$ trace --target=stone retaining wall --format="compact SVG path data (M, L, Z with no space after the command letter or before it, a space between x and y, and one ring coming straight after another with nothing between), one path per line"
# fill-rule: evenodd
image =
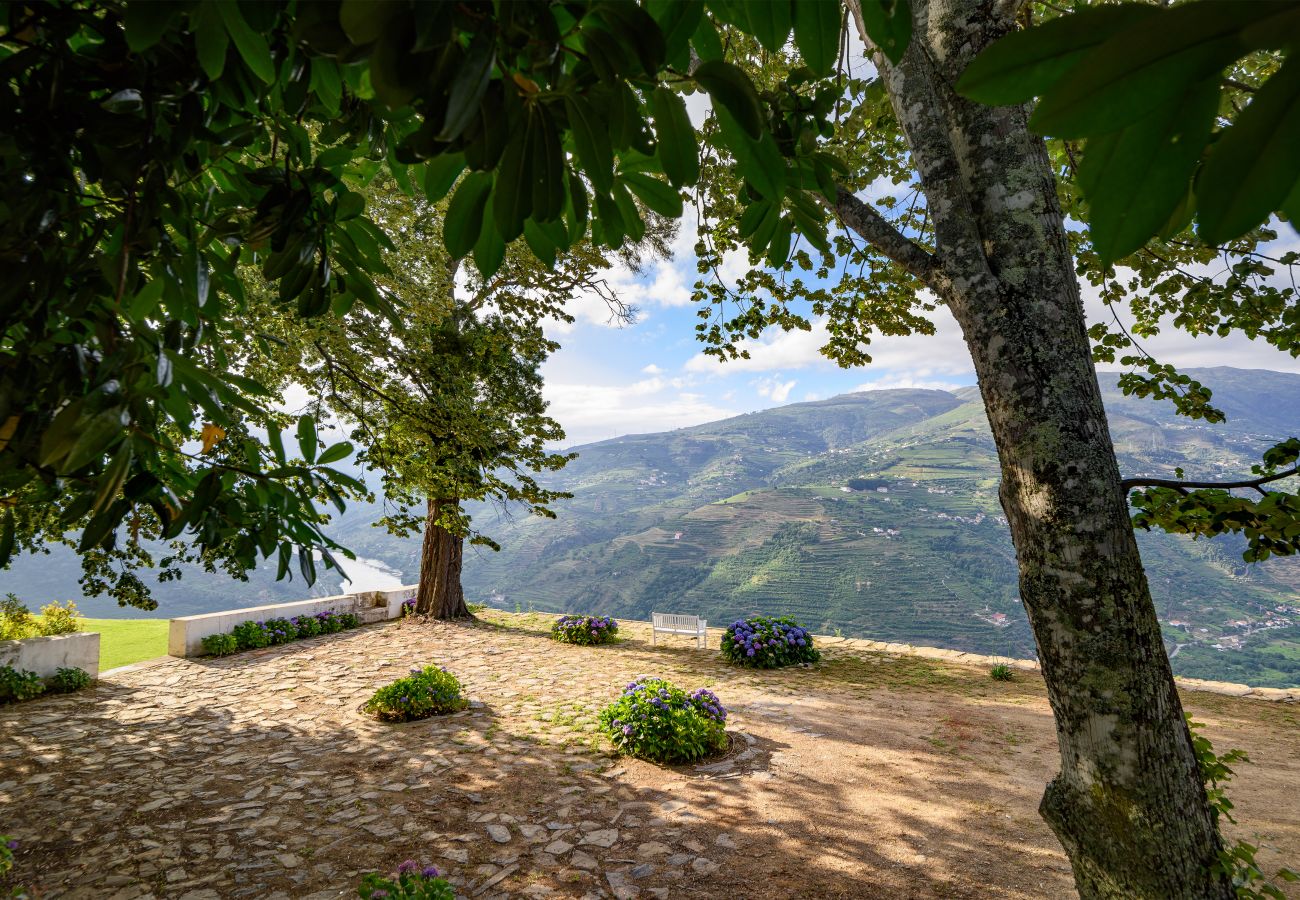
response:
M8 665L19 671L25 670L34 672L46 679L52 677L59 668L78 668L86 672L93 678L98 678L100 651L100 633L77 632L73 634L33 637L20 640L0 641L0 666Z

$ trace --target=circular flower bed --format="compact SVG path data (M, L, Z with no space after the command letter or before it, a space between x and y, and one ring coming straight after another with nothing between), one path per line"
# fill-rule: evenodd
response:
M468 704L461 694L460 681L444 668L429 665L422 668L412 668L410 674L378 690L362 707L363 711L387 722L404 722L457 711L465 708Z
M592 645L613 642L616 638L619 627L613 618L606 616L576 616L566 615L559 618L552 626L551 634L554 639L563 642L581 645Z
M722 752L728 745L725 729L727 712L715 694L703 688L689 694L664 679L641 677L626 686L621 697L602 711L599 720L602 728L618 749L631 755L662 763L690 762Z
M734 622L723 635L721 645L723 655L729 662L757 668L774 668L817 661L821 655L814 649L812 635L791 616L775 617L757 616Z

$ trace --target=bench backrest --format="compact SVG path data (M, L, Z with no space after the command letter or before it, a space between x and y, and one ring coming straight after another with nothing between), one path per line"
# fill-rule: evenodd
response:
M699 616L691 615L652 613L653 627L674 628L698 628L700 621Z

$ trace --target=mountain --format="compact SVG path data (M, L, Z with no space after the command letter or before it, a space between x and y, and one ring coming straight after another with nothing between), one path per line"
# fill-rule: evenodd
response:
M547 483L575 495L558 505L555 521L475 507L474 522L503 546L499 553L471 547L462 573L469 598L507 608L588 612L647 618L652 610L700 613L716 623L753 612L793 614L815 630L1021 657L1034 654L1033 638L1018 600L1016 560L997 498L997 456L976 388L956 390L881 390L795 404L665 433L632 435L576 448L579 457ZM1197 541L1160 533L1138 534L1174 666L1181 674L1278 686L1300 684L1300 559L1246 565L1240 540ZM1246 473L1265 447L1300 432L1300 375L1218 368L1188 372L1211 387L1229 422L1214 426L1179 418L1169 403L1121 396L1115 375L1101 376L1112 432L1125 474L1169 474L1180 465L1191 478ZM156 590L162 613L172 615L305 596L301 583L277 583L259 570L247 585L196 572ZM398 540L370 524L382 513L378 506L355 505L332 525L332 534L362 557L416 580L419 540ZM54 578L75 583L75 561L69 557L22 561L0 577L0 593L24 578L23 598L50 597ZM332 593L336 580L311 593Z

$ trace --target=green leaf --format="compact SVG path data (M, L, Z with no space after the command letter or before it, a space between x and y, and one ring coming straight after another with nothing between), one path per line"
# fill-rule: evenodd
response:
M151 314L157 307L162 298L166 283L165 279L154 279L145 283L127 305L127 316L138 323Z
M1119 129L1159 108L1177 101L1188 85L1216 75L1245 51L1238 34L1248 22L1266 13L1273 4L1224 2L1220 0L1201 0L1141 18L1087 53L1042 99L1030 119L1030 126L1037 132L1067 138L1085 137Z
M426 198L431 203L436 203L445 197L465 167L466 161L463 153L443 153L429 160L426 165L423 186Z
M701 62L693 74L695 81L709 93L715 104L728 111L749 137L756 139L763 133L763 113L757 92L748 76L736 66L720 60Z
M616 182L613 194L613 198L619 212L626 235L634 242L639 242L645 235L645 224L631 195L623 184Z
M382 34L389 20L400 12L405 4L399 0L344 0L339 7L339 24L347 36L354 44L363 45L377 41Z
M279 465L283 466L287 464L287 457L284 448L281 429L278 424L272 423L267 426L268 436L268 441Z
M564 178L565 161L557 130L546 107L539 104L534 110L533 137L532 193L531 216L540 221L549 221L558 218L564 208L565 194Z
M492 211L490 203L485 210L482 232L474 245L473 254L476 267L483 278L489 278L498 270L504 259L506 246L492 220Z
M720 60L725 56L725 51L720 37L716 28L708 16L703 16L691 39L691 44L695 49L701 61L706 62Z
M461 259L469 254L478 240L483 224L484 210L493 182L492 176L485 172L470 172L461 182L451 200L444 220L443 233L444 245L453 259Z
M791 246L793 227L793 220L788 217L781 217L776 226L770 241L768 256L769 263L776 268L784 266L788 259Z
M1256 93L1249 104L1213 146L1197 186L1197 218L1199 235L1209 244L1216 245L1237 237L1267 220L1270 214L1283 206L1300 178L1300 54L1292 53L1282 66Z
M786 182L785 175L787 166L771 134L766 132L759 141L749 140L740 127L725 110L721 110L717 116L722 133L736 159L738 171L763 197L778 202L784 194Z
M551 238L538 224L534 219L530 218L524 222L523 235L528 246L537 258L546 264L548 268L553 268L556 261L558 248Z
M793 7L795 43L805 64L818 76L826 76L832 71L839 53L842 19L842 6L838 0L797 0Z
M1207 80L1192 86L1180 100L1121 130L1089 139L1078 174L1078 183L1090 205L1088 220L1093 244L1105 266L1139 249L1166 224L1188 191L1191 179L1211 130L1219 100L1218 80Z
M492 70L495 63L496 35L492 29L482 28L473 38L451 84L446 112L441 130L436 139L445 142L453 141L462 134L477 112L488 87Z
M134 0L126 7L125 18L125 36L127 44L132 52L139 53L157 44L180 8L169 0L162 2L158 0Z
M14 515L12 508L6 508L0 519L0 569L4 568L11 559L15 545L16 531Z
M312 464L315 460L318 443L315 419L309 415L303 415L298 419L296 433L300 452L307 463Z
M699 149L695 131L690 121L684 99L664 85L659 85L650 96L650 103L657 139L657 152L664 172L673 184L679 186L697 184L699 176Z
M621 179L645 206L658 214L671 219L681 218L683 210L682 200L679 192L670 185L640 173L629 172L621 175Z
M200 4L195 14L194 33L197 57L203 70L210 80L215 81L221 76L224 70L229 42L229 37L219 11L213 3Z
M101 475L95 497L90 512L97 514L116 498L124 485L133 457L133 443L129 440L124 440Z
M577 95L566 94L564 98L566 114L568 119L577 157L585 173L598 193L607 193L613 185L613 155L608 131L587 100Z
M335 444L326 449L316 461L316 465L326 465L346 458L352 454L354 449L351 443L344 441Z
M792 15L790 0L752 0L744 5L747 26L746 30L755 36L763 47L773 53L778 52L785 44L790 32Z
M1046 92L1092 49L1123 29L1159 11L1159 6L1130 3L1084 9L1005 36L980 53L957 80L957 89L963 96L990 105L1011 105L1023 103Z
M522 132L512 135L499 164L495 187L492 197L492 212L497 231L508 244L522 233L523 223L532 211L533 198L535 122L534 115L531 111L526 116L526 124Z
M89 422L79 425L77 436L66 456L60 469L63 473L75 473L94 460L102 458L122 437L126 422L125 412L114 407L92 417Z
M646 9L657 22L664 37L665 57L669 64L685 69L689 63L689 57L685 56L691 36L697 29L704 14L704 0L647 0Z
M275 79L275 66L267 43L264 37L250 28L239 9L238 2L221 2L216 4L229 35L245 63L257 78L270 85Z
M886 56L893 63L898 65L912 37L912 18L909 0L862 0L860 5L865 29L869 38Z

